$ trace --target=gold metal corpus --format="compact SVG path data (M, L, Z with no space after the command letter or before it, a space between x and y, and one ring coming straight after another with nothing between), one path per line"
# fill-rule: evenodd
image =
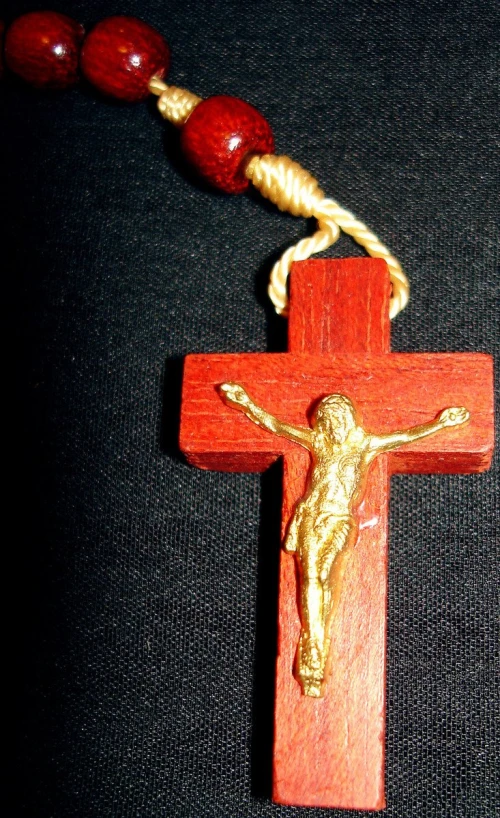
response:
M401 447L450 427L467 423L470 413L463 407L447 408L432 422L389 434L377 435L367 433L359 423L354 405L348 397L340 394L329 395L318 403L312 419L312 428L296 426L280 421L253 402L243 387L235 383L224 383L219 388L220 395L226 404L242 412L257 425L304 447L310 452L312 459L306 492L296 507L289 525L284 547L287 552L295 554L298 564L301 629L296 662L296 674L306 696L319 697L324 695L323 686L326 679L332 617L338 592L335 570L336 557L355 540L357 532L356 509L362 498L366 476L370 465L377 455Z

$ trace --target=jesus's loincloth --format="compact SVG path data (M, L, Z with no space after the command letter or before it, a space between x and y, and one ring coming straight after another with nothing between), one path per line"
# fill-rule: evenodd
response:
M318 563L331 562L346 544L350 534L356 525L355 518L350 514L340 514L330 508L322 508L316 515L305 503L301 502L296 509L290 523L284 545L284 549L289 553L298 553L302 563ZM317 572L321 570L320 565Z

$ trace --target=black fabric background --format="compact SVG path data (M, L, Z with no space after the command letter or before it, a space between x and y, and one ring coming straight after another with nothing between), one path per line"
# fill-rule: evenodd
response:
M194 183L178 155L176 136L150 105L127 106L104 102L89 89L44 95L11 80L3 82L1 135L4 319L8 327L5 359L17 364L6 401L12 416L4 431L13 454L8 467L10 532L4 546L9 603L5 677L15 685L7 704L17 727L13 800L5 814L35 818L319 816L321 811L271 805L269 791L280 485L279 465L263 476L200 472L181 461L175 442L182 356L189 352L277 350L285 346L284 322L273 315L264 295L268 272L279 251L311 229L309 224L277 212L254 196L226 197ZM352 1L222 3L94 0L57 6L88 25L112 13L135 13L162 31L174 49L170 81L205 96L219 92L238 95L257 105L273 126L278 147L314 172L325 190L368 223L401 259L413 286L410 307L392 323L395 351L499 351L497 96L497 20L494 2ZM491 818L499 814L498 755L498 594L499 518L497 469L478 476L403 476L392 481L388 664L387 817ZM6 2L5 20L46 3ZM330 255L360 255L358 247L344 237Z

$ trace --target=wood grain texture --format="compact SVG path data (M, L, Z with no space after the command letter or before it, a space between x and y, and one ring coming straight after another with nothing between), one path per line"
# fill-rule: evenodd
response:
M491 357L480 354L424 354L390 353L389 278L384 261L371 259L306 261L294 266L291 282L288 354L190 355L185 362L180 443L188 461L199 467L230 471L262 471L281 455L284 459L282 533L306 484L310 456L300 448L253 425L247 418L223 404L216 389L225 380L243 384L255 401L284 420L305 425L316 402L326 395L337 391L353 399L367 430L381 433L402 429L434 419L444 407L464 404L472 414L470 423L377 458L370 471L363 501L358 510L359 533L355 544L343 555L341 588L332 634L331 673L324 699L304 697L292 671L300 626L294 558L281 551L276 695L273 800L287 804L376 810L384 808L385 656L387 587L387 516L390 475L395 472L479 472L489 466L493 448L493 386Z
M310 260L294 265L290 281L290 303L288 329L288 350L293 353L322 354L346 353L355 354L373 354L390 352L390 326L389 309L390 283L386 263L380 259L353 258L345 260Z
M492 407L493 369L490 355L471 353L356 355L337 354L333 356L246 353L230 355L195 355L186 357L181 422L181 448L190 462L199 467L230 471L262 471L280 455L295 450L294 444L276 437L250 423L246 418L222 403L216 388L224 381L234 381L243 385L255 401L282 419L295 423L308 424L308 415L317 401L329 393L340 392L353 400L368 431L383 433L405 428L434 419L446 406L465 405L472 415L467 426L447 430L438 435L405 447L389 455L391 472L478 472L489 467L493 446L493 411Z
M333 624L330 660L330 676L325 697L318 700L303 696L292 672L300 627L297 613L295 568L293 559L282 550L280 557L279 624L275 711L275 733L273 777L273 800L280 803L308 806L339 807L375 810L384 808L386 610L387 606L387 515L389 484L386 457L380 457L373 465L363 503L358 513L359 531L355 546L344 554L339 573L341 577L339 601ZM303 464L294 463L294 454L285 457L285 487L300 487L293 474L298 465L298 481L304 481ZM285 507L293 503L285 489Z

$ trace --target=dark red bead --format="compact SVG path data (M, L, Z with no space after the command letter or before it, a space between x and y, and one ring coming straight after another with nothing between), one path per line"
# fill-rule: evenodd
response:
M68 88L77 82L80 45L84 36L84 29L82 25L66 15L50 11L40 11L28 13L16 19L7 30L5 41L5 61L7 66L26 81L37 88L60 89Z
M115 16L104 19L88 34L82 47L81 66L83 74L100 92L118 99L132 102L146 99L149 93L147 84L154 74L163 79L167 76L170 60L170 49L164 39L156 30L137 18L126 16Z
M247 189L249 182L244 174L244 160L251 154L273 153L274 149L274 140L270 126L257 109L239 98L221 95L208 98L200 103L193 111L181 131L181 145L186 157L193 165L201 176L219 189L231 193L241 193Z

